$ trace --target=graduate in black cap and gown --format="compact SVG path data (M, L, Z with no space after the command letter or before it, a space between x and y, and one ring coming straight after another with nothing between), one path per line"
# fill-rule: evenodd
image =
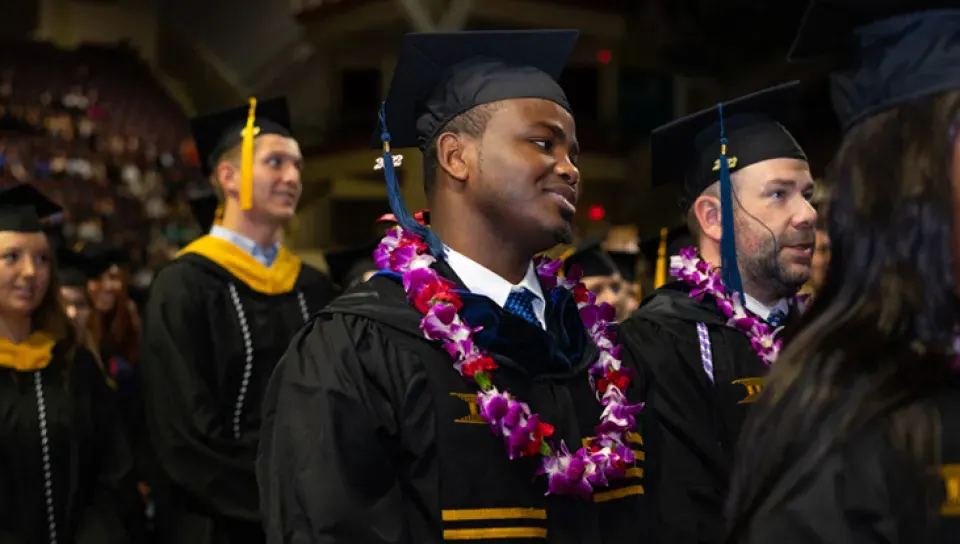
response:
M578 266L582 274L581 280L588 289L595 294L599 302L605 302L616 308L616 317L618 322L627 317L635 308L631 308L629 303L632 295L630 285L621 272L621 268L610 253L602 247L602 240L590 240L577 247L575 251L564 259L563 270L566 275L572 266Z
M41 229L41 220L62 210L30 185L23 184L0 192L0 252L4 257L0 269L0 437L0 544L108 544L129 542L123 520L129 504L122 504L121 490L128 489L132 460L111 391L92 354L81 343L60 302L53 247Z
M129 254L126 248L106 243L81 243L74 247L83 259L88 276L87 289L91 301L92 311L87 321L88 339L95 347L95 352L102 362L103 367L117 386L118 401L127 439L135 446L140 442L144 419L138 365L140 355L141 321L136 306L129 297L125 270L129 262Z
M673 182L680 186L681 204L696 245L682 252L685 272L703 277L671 280L645 297L638 311L621 325L620 334L627 354L623 360L638 371L646 405L641 421L646 455L645 482L652 533L649 541L661 544L714 543L722 541L724 528L723 506L739 431L750 404L754 402L775 354L771 345L787 319L798 319L800 311L792 297L809 278L816 213L808 201L814 184L804 153L785 127L797 84L791 83L746 96L660 127L652 133L653 179L660 183ZM712 294L697 295L712 285L732 294L725 306ZM737 307L736 322L723 309ZM752 333L766 331L766 339ZM702 263L693 271L695 259Z
M335 295L332 283L325 275L304 263L276 241L281 227L293 217L302 188L300 146L291 134L285 99L268 100L258 104L252 98L250 105L192 120L192 129L203 164L203 170L223 200L211 231L185 247L177 258L160 270L152 285L145 314L141 366L147 425L163 471L152 487L156 497L158 537L161 543L263 543L254 465L259 439L261 400L269 375L296 332Z
M730 491L730 542L755 544L872 543L947 544L960 540L960 379L957 300L960 283L958 230L960 174L960 6L954 1L885 2L835 1L812 3L792 51L798 61L837 51L841 64L829 75L834 106L846 134L828 176L833 193L826 213L832 252L827 274L801 330L782 353L744 427Z
M463 304L459 313L469 326L483 326L472 339L489 357L464 362L464 372L476 372L529 406L549 428L533 424L519 404L511 404L509 420L525 427L505 439L492 433L484 414L498 422L499 408L479 409L478 384L457 372L454 355L420 331L424 314L407 299L404 284L397 273L381 273L335 300L296 338L278 366L267 392L258 474L269 543L423 543L457 540L593 544L635 541L641 533L642 472L632 457L634 434L627 431L617 449L619 475L585 489L581 462L549 468L571 476L568 481L536 476L545 450L561 451L561 439L571 451L590 452L603 409L591 385L589 370L600 349L589 340L570 291L540 283L532 259L558 243L569 243L579 186L575 121L557 80L576 41L576 31L412 33L405 37L378 134L394 148L419 147L424 155L431 229L417 223L403 205L390 151L383 156L392 211L405 232L421 240L418 259L435 259L431 273L446 279ZM635 409L617 408L624 426L632 429ZM634 393L622 383L603 387L608 395ZM611 445L596 450L599 459L613 450Z
M97 277L98 265L82 254L69 248L61 246L57 249L56 253L60 294L66 313L73 323L78 335L78 342L89 350L95 357L111 388L116 389L117 385L115 380L103 364L99 354L99 349L90 332L89 323L93 310L93 306L87 286L89 281Z

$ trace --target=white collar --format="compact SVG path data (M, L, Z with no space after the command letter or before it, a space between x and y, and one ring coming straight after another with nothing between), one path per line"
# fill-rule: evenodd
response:
M526 288L536 296L533 302L534 311L541 324L545 324L545 300L534 265L530 263L526 274L518 285L514 285L502 277L471 259L447 246L446 251L446 262L469 290L473 293L487 297L503 309L511 291Z
M745 305L746 309L765 321L769 320L770 314L775 310L779 310L785 317L789 312L790 308L787 299L781 299L773 306L768 307L748 294L744 294Z

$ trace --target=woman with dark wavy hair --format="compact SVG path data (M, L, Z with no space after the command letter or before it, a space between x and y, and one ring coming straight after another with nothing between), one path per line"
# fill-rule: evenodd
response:
M882 0L871 7L871 14L851 8L848 0L844 17L859 24L854 67L831 75L834 103L846 134L830 173L832 189L827 226L833 250L826 277L802 329L779 357L741 437L728 507L728 543L922 543L957 542L960 532L960 389L957 361L958 290L960 285L960 149L960 10L909 12ZM832 45L822 26L840 17L836 1L814 3L793 52L815 53L812 48Z

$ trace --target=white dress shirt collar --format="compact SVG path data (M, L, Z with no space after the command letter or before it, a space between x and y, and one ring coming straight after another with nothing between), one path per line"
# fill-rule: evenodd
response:
M748 294L744 294L745 304L745 308L749 311L765 321L769 319L771 313L775 310L779 310L784 316L788 315L790 308L787 299L781 299L773 306L767 306L762 303Z
M525 276L518 285L514 285L499 275L466 256L446 246L446 262L469 290L474 294L486 296L503 309L512 290L527 289L537 297L533 300L534 313L545 329L545 298L534 266L531 261Z

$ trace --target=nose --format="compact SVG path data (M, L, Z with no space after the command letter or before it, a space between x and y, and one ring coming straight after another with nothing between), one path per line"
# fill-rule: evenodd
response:
M30 258L23 259L24 266L21 270L21 275L25 277L32 277L36 275L37 271L37 266L34 260Z
M300 166L293 164L287 164L282 176L283 182L288 185L295 187L298 193L302 182L301 180L302 174Z
M798 229L811 229L815 227L818 215L818 211L814 207L811 202L805 199L801 199L802 205L801 203L800 208L794 216L794 226Z
M556 161L555 169L556 173L569 184L578 187L580 180L580 172L577 166L573 162L568 154L564 153L561 153L561 157Z

